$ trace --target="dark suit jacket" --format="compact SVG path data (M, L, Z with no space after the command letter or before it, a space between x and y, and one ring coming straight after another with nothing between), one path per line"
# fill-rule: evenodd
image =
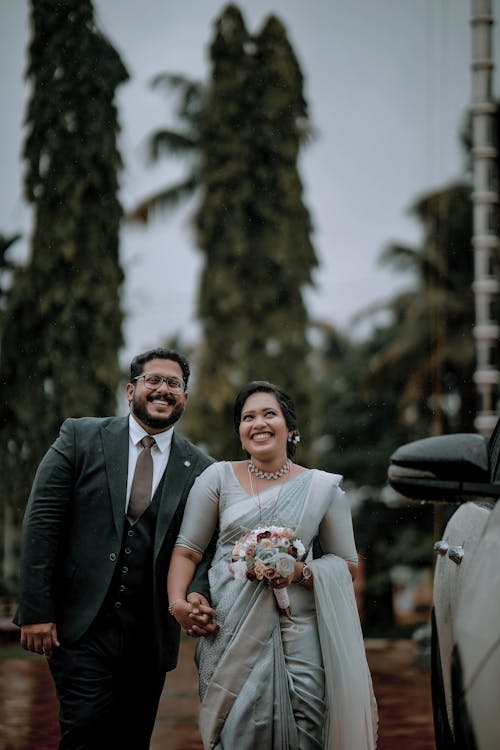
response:
M42 460L35 477L23 525L20 604L14 620L17 625L52 621L56 623L61 642L70 644L82 636L94 620L106 596L120 555L125 519L125 502L127 482L129 438L128 417L114 418L93 418L69 419L63 423L59 436ZM192 443L174 433L159 506L154 549L153 580L154 631L160 669L172 669L176 664L180 629L167 610L166 579L170 557L176 539L188 493L195 478L213 461ZM203 575L198 577L196 589L208 597L208 582Z

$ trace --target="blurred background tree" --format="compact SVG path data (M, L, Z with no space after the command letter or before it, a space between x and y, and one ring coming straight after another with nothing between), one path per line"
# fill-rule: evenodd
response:
M116 390L121 377L117 355L122 344L120 290L123 277L118 254L118 232L122 211L117 196L121 159L117 148L118 122L114 99L116 88L129 77L118 54L95 26L92 3L88 0L33 0L31 4L31 38L27 76L32 86L26 114L27 134L23 153L26 162L25 193L34 210L34 230L27 265L14 269L2 319L0 362L1 439L0 493L4 501L4 577L7 583L15 581L17 570L16 550L18 522L23 512L37 463L54 438L64 417L113 414L116 407Z
M384 312L387 323L375 325L368 338L356 342L323 323L317 354L318 398L315 434L321 436L316 452L323 467L352 477L357 483L380 487L385 483L388 458L399 443L433 434L474 431L475 393L472 377L474 366L474 348L472 334L474 314L472 254L470 250L472 227L472 212L469 186L461 183L424 196L416 202L412 210L421 222L423 242L417 249L392 243L380 256L381 263L390 263L397 269L410 275L409 286L404 292L360 314L360 318Z
M279 383L295 397L303 431L309 433L312 403L307 312L303 296L317 261L310 237L312 229L309 214L303 202L303 191L298 169L299 150L311 134L300 68L281 21L271 15L257 35L250 34L236 5L227 5L216 21L214 37L210 49L211 75L206 87L181 76L162 74L154 82L177 90L180 96L177 117L181 128L155 130L148 142L149 155L156 161L162 154L189 155L189 164L185 178L140 202L128 215L129 220L146 222L157 212L172 207L198 187L202 196L194 219L198 246L204 257L198 297L198 316L202 329L200 342L193 354L194 372L190 407L183 425L195 441L203 445L215 456L229 458L240 454L232 425L231 407L237 390L250 379L268 379Z
M0 335L2 330L8 289L10 285L10 278L16 265L7 257L8 252L22 235L18 234L8 236L0 233Z
M198 245L205 258L198 296L198 314L202 327L202 339L196 362L197 377L192 406L188 415L188 428L197 442L208 442L213 455L225 459L242 455L233 431L231 410L236 391L246 382L257 378L275 381L294 396L302 430L307 434L311 400L311 374L308 358L310 348L307 338L308 317L303 297L304 288L311 283L311 273L317 262L310 238L312 224L304 204L298 166L299 150L310 131L300 68L280 20L270 16L257 36L250 36L236 7L230 4L219 17L211 50L212 74L200 123L202 199L196 218Z
M472 329L474 321L472 234L472 209L469 184L464 183L449 186L421 197L412 208L422 227L422 245L415 248L392 244L380 255L382 261L409 275L409 288L391 299L360 313L360 318L384 313L385 323L376 325L366 339L356 342L324 324L319 327L316 372L319 376L315 429L317 462L326 470L343 474L356 502L354 517L357 544L363 559L366 578L364 597L364 615L367 632L375 633L393 624L391 573L396 565L429 570L433 563L433 542L454 510L452 506L430 510L396 497L385 485L389 457L398 445L425 436L450 432L474 432L475 390L472 377L475 363Z
M384 305L393 320L393 334L385 345L370 360L371 379L375 387L397 372L398 421L407 426L409 434L415 439L429 435L457 431L472 432L476 408L475 386L472 378L475 365L475 353L472 332L474 317L472 233L472 206L469 185L464 183L449 186L420 198L411 209L422 225L423 244L416 249L393 244L380 256L382 262L413 274L414 285Z

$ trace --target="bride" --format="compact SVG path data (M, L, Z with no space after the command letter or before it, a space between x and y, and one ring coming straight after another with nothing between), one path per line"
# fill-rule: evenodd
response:
M190 494L168 574L169 611L188 633L194 632L191 616L194 607L185 597L195 571L216 529L219 538L209 574L212 606L217 610L218 630L211 636L198 640L197 651L201 703L200 729L205 749L231 750L373 750L376 746L377 712L352 585L358 563L349 505L341 486L341 476L302 467L292 461L299 438L293 401L277 386L262 380L247 384L235 399L234 423L249 460L213 463L198 477ZM233 576L230 562L234 546L248 531L272 525L290 527L305 547L305 554L294 562L288 574L242 582ZM285 615L278 606L273 589L286 589L292 614Z

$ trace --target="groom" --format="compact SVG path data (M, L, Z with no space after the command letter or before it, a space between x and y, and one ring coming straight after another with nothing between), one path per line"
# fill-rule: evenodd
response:
M187 360L177 352L159 348L134 357L126 390L130 408L129 417L66 419L58 437L41 462L34 480L23 525L20 604L14 622L21 626L21 645L26 649L47 656L60 703L61 750L148 750L166 673L176 666L179 643L179 627L168 611L166 579L170 557L181 522L187 495L197 475L212 462L210 458L187 440L174 433L173 426L182 415L188 396L186 389L190 372ZM207 635L215 629L214 612L209 606L206 570L200 567L189 597L193 607L191 635Z

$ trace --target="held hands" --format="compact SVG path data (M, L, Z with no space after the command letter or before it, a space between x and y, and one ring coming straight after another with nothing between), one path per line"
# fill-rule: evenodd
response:
M217 615L216 611L211 607L207 599L201 594L193 592L188 595L187 600L181 599L177 599L170 605L169 610L173 616L181 626L187 635L195 637L206 636L210 635L216 630L217 626L215 619Z
M57 648L61 645L58 640L56 625L52 622L40 623L25 625L21 625L21 633L20 644L26 650L45 656L50 659L52 655L53 648Z

